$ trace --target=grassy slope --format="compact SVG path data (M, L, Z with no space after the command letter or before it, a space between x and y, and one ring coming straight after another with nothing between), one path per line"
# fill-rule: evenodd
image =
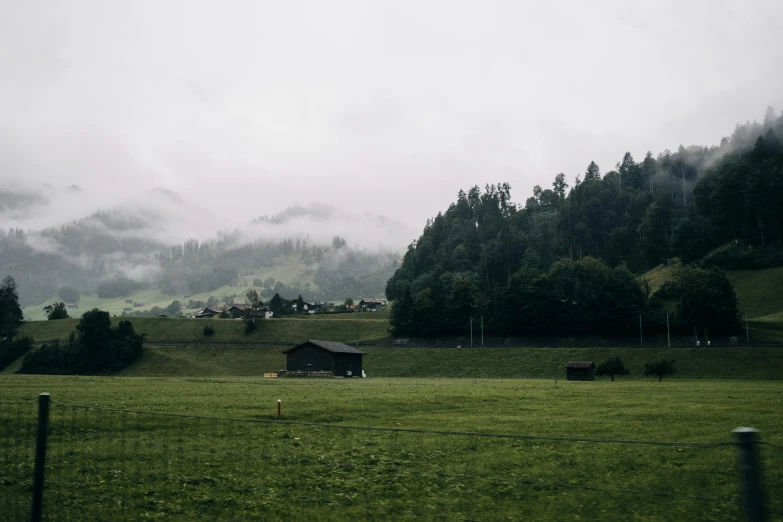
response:
M45 389L54 398L47 468L47 503L51 520L76 519L86 515L110 520L402 520L447 518L457 520L741 520L742 516L735 449L727 446L696 448L575 443L564 441L490 439L473 436L375 432L280 424L274 420L277 398L283 401L283 420L346 425L514 434L707 443L730 442L730 430L738 426L756 426L766 442L782 444L780 386L772 382L629 381L584 383L526 380L414 379L168 379L14 376L0 378L0 395L6 400L29 400ZM0 408L7 453L0 499L29 504L34 404L23 409ZM761 447L768 498L775 510L781 505L783 455L773 447ZM271 421L267 424L131 414L68 408L61 403ZM9 519L29 519L23 512L6 514Z
M308 283L313 289L317 289L314 279L314 270L306 267L298 255L277 257L270 266L263 267L253 273L240 276L238 285L226 285L209 292L194 294L190 296L163 294L157 289L140 291L120 298L102 299L94 295L81 297L78 309L68 309L70 316L78 316L90 309L97 308L108 311L113 315L120 315L125 307L132 306L124 302L129 299L144 305L133 310L147 310L155 306L164 308L175 300L180 300L183 306L190 300L199 301L205 301L211 296L223 297L233 295L242 296L252 285L254 278L264 279L271 277L286 284L302 288ZM45 319L44 306L60 301L60 298L53 298L48 301L35 306L28 307L23 310L25 317L29 320L40 320Z
M259 341L264 342L296 342L308 338L335 341L350 342L356 339L356 316L346 314L350 319L341 318L339 315L326 318L291 319L287 318L264 320L258 321L257 329L249 335L244 334L244 322L240 320L220 319L130 318L137 332L146 334L149 342L205 342L228 342L232 341L247 342ZM41 342L57 338L66 339L79 321L76 319L53 321L33 321L25 322L20 330L21 335L28 335L33 337L35 341ZM369 340L388 337L388 322L381 320L363 318L374 314L361 314L359 321L359 340ZM203 330L206 325L212 325L216 333L208 338L203 335ZM112 319L115 324L124 318L115 317Z
M755 341L778 341L783 340L783 291L783 267L756 270L727 271L728 276L732 283L739 300L739 309L742 314L747 314L749 321L750 333ZM641 277L647 279L653 292L659 288L662 284L671 278L680 264L678 262L666 267L660 265L654 268ZM674 303L669 303L673 311Z
M734 287L740 302L740 308L743 313L747 313L750 319L758 318L783 311L783 267L758 270L750 270L732 271L726 272Z
M783 286L783 267L756 270L727 271L728 276L733 285L739 300L739 307L742 314L747 313L750 319L760 318L772 314L783 312L783 294L780 290ZM641 276L649 282L652 292L656 291L663 283L671 279L676 271L681 265L677 262L667 266L659 265Z
M644 274L641 277L647 280L650 286L650 289L653 294L656 291L667 281L671 279L676 271L681 265L678 259L677 261L666 266L662 264L655 267Z
M364 369L370 377L544 378L551 379L565 379L564 364L571 360L590 360L599 363L610 356L619 355L632 373L619 379L642 378L644 362L663 357L675 360L681 379L782 379L779 369L783 364L783 348L754 347L748 348L686 348L664 349L639 348L421 348L365 348ZM147 347L141 360L120 374L126 376L257 376L285 368L285 358L280 347L228 346L201 345L197 346L151 346Z

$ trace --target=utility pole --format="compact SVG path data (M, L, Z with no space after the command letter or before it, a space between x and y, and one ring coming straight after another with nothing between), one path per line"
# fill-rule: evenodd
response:
M473 329L472 331L473 319L471 315L470 322L470 343L471 349L473 346Z
M668 346L670 349L671 345L670 335L669 324L669 315L668 311L666 315L667 325L667 334Z
M358 350L359 334L359 330L358 313L356 316L356 347Z
M639 318L640 336L640 346L643 346L643 341L642 322L642 316L640 313Z
M483 325L483 315L481 315L481 346L485 345L484 344Z

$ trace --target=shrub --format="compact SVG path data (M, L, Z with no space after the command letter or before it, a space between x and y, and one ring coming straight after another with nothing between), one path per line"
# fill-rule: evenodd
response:
M645 364L644 369L644 376L657 376L660 383L663 377L673 375L677 373L674 360L658 359Z
M203 330L203 335L208 336L210 336L214 334L215 332L214 328L210 325L206 325Z
M596 369L596 375L601 376L610 376L613 382L615 375L626 375L630 372L624 365L624 364L618 355L613 358L610 358L600 364Z
M67 312L65 303L61 302L53 305L49 305L44 307L44 311L47 315L47 320L57 320L70 318Z

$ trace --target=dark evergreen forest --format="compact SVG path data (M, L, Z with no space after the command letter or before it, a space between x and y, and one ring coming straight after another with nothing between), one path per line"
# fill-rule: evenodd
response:
M780 249L783 210L783 119L769 107L763 122L740 125L717 146L681 146L674 152L667 150L655 156L649 151L639 162L627 152L613 169L603 174L594 161L570 183L562 173L555 176L551 188L536 187L523 204L514 203L508 182L460 192L447 210L428 221L420 237L409 246L400 267L386 285L386 296L394 301L391 321L395 335L464 334L471 318L483 317L485 330L499 334L533 334L624 333L638 329L640 313L654 327L661 327L662 311L638 275L674 256L692 265L692 270L667 287L658 299L677 297L682 303L675 319L679 328L706 327L730 332L737 321L736 296L720 268L754 268L783 265ZM712 301L684 299L694 287L716 288ZM721 310L695 314L688 303L709 302Z

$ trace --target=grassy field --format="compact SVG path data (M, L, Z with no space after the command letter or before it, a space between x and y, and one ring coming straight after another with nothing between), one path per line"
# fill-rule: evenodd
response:
M670 380L662 383L636 380L584 383L540 380L424 379L267 379L241 378L179 379L0 376L0 395L4 401L32 399L43 390L53 397L46 503L47 520L69 520L86 516L115 520L344 520L348 519L559 520L736 520L742 518L735 451L731 446L699 447L644 446L345 429L350 426L543 436L702 443L726 443L734 427L748 425L758 428L767 442L783 445L783 387L777 382ZM0 453L6 465L0 467L0 519L15 520L26 517L35 409L30 405L0 405ZM761 447L771 508L780 511L783 480L783 451L774 446ZM180 417L104 411L94 407L184 414ZM283 423L275 420L276 400L282 399ZM287 424L283 422L327 423L338 427ZM233 422L194 416L247 419ZM88 405L77 409L64 404Z
M679 373L675 379L763 379L774 380L783 378L780 369L783 365L783 348L758 347L744 348L678 348L672 349L632 348L401 348L361 347L366 354L363 360L364 369L370 377L520 378L565 379L564 364L571 360L590 360L599 363L609 357L619 355L632 374L617 379L650 379L643 377L643 363L662 357L675 360ZM118 375L140 377L258 376L285 368L284 348L237 345L202 345L196 346L147 346L141 359ZM4 373L11 373L15 367L11 367Z
M350 314L339 314L320 317L296 318L283 318L258 321L256 330L249 334L244 334L244 322L240 320L220 319L131 318L113 317L114 324L124 319L131 320L137 332L145 333L149 342L271 342L298 342L308 338L347 342L355 341L357 333L357 316ZM24 323L20 329L20 334L33 337L37 343L57 338L66 339L78 322L78 318L53 321L29 321ZM377 318L369 318L376 314L359 314L358 329L359 340L375 340L388 337L388 322ZM203 335L203 328L208 325L213 326L215 333L208 337Z

